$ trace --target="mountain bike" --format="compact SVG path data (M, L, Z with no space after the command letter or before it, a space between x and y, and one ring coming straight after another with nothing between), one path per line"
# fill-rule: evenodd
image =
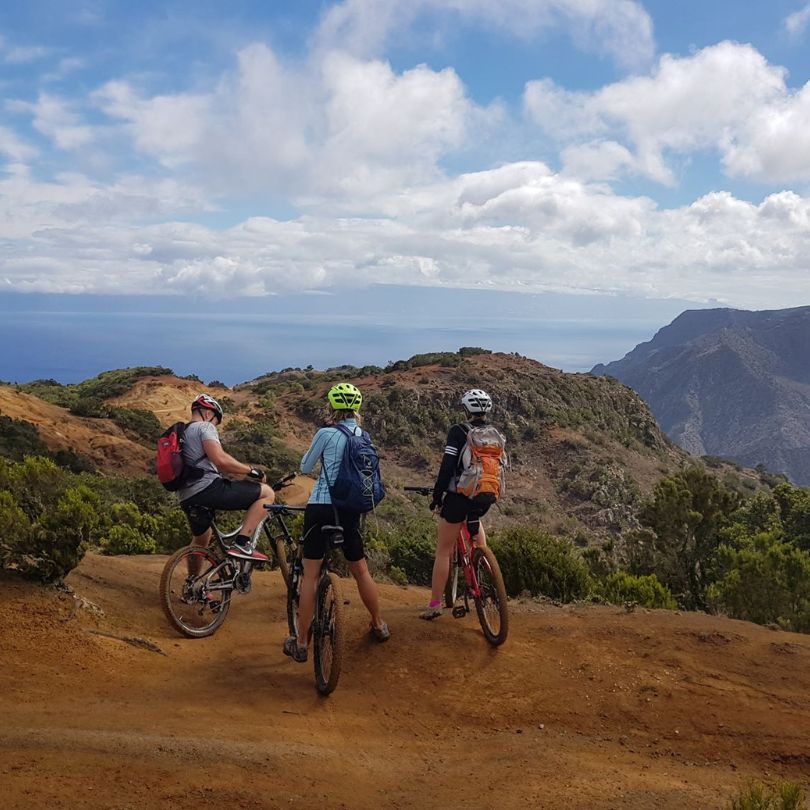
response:
M230 607L231 598L234 593L248 594L251 589L251 574L254 569L261 570L274 563L280 570L285 583L289 586L291 564L297 553L297 544L283 518L305 511L303 507L279 505L279 509L265 516L252 534L254 544L263 533L267 540L270 550L268 563L228 557L227 550L240 532L241 526L230 532L222 532L214 522L212 526L212 535L215 542L206 547L191 545L180 548L167 560L162 573L159 588L161 606L170 624L181 634L191 638L200 638L212 635L224 622ZM274 491L281 491L297 474L292 473L271 485Z
M344 653L345 639L342 591L339 575L330 569L329 562L332 550L343 543L343 531L340 525L323 525L320 531L329 537L329 549L323 559L315 596L315 606L310 631L316 689L323 695L328 695L336 688L340 675ZM287 613L289 634L298 639L298 607L300 599L300 586L303 575L303 537L293 563L287 598ZM265 505L271 512L280 508L275 505Z
M470 603L472 599L485 638L494 647L504 643L508 634L509 621L506 590L498 562L492 550L486 546L475 546L466 521L461 523L444 592L445 607L451 609L453 618L462 618L471 612ZM405 486L404 490L424 496L432 495L433 487Z

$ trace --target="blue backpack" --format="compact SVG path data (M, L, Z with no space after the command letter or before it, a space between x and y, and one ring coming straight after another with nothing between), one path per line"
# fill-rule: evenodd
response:
M368 433L364 430L358 435L344 425L338 424L334 426L345 435L347 440L336 478L332 485L327 481L333 505L339 509L361 513L365 513L373 509L382 501L386 494L379 470L379 457Z

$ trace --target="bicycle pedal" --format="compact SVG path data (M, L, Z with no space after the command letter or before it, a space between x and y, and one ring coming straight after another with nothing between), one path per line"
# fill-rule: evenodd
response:
M467 614L467 609L462 605L457 605L452 608L452 614L453 618L464 618Z

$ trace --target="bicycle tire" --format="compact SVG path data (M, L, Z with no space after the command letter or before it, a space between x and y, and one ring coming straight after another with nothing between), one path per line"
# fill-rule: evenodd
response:
M344 634L343 606L339 584L339 578L335 573L330 572L321 577L316 595L315 625L313 635L313 657L316 687L321 694L328 695L336 688L340 675L344 653L345 640Z
M296 552L296 548L285 540L282 536L273 539L273 549L276 561L284 582L288 589L290 587L292 563L295 558Z
M455 548L450 560L450 567L447 580L444 591L444 602L446 608L453 608L458 597L459 592L460 567L458 564L458 552Z
M298 638L298 619L297 614L299 599L298 587L300 589L300 577L295 589L293 589L291 579L287 585L287 596L286 603L288 627L289 635Z
M167 560L162 573L159 586L160 603L164 613L169 622L180 634L190 638L202 638L212 635L223 623L230 607L231 591L224 590L215 592L219 596L218 605L215 610L204 598L203 590L196 588L192 580L190 560L193 556L202 557L194 564L200 567L201 573L193 578L198 582L202 574L221 564L224 560L208 548L190 545L179 549ZM217 573L215 581L226 581L234 576L232 570ZM190 623L195 614L200 621L195 624ZM210 565L208 569L202 568L206 563Z
M474 548L472 562L479 587L480 595L474 599L477 614L486 640L493 646L498 646L504 643L508 637L509 623L507 597L503 579L497 559L489 547ZM494 627L493 620L496 614L498 618L498 627ZM488 606L494 606L494 610L488 610Z

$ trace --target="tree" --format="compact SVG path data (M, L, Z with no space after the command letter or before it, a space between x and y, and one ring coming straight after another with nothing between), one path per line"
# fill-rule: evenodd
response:
M650 500L645 503L640 511L640 522L651 531L627 537L633 573L654 573L686 609L707 609L706 591L715 578L716 553L721 541L720 531L728 521L728 517L740 503L740 496L725 487L712 475L702 468L693 466L658 481Z

